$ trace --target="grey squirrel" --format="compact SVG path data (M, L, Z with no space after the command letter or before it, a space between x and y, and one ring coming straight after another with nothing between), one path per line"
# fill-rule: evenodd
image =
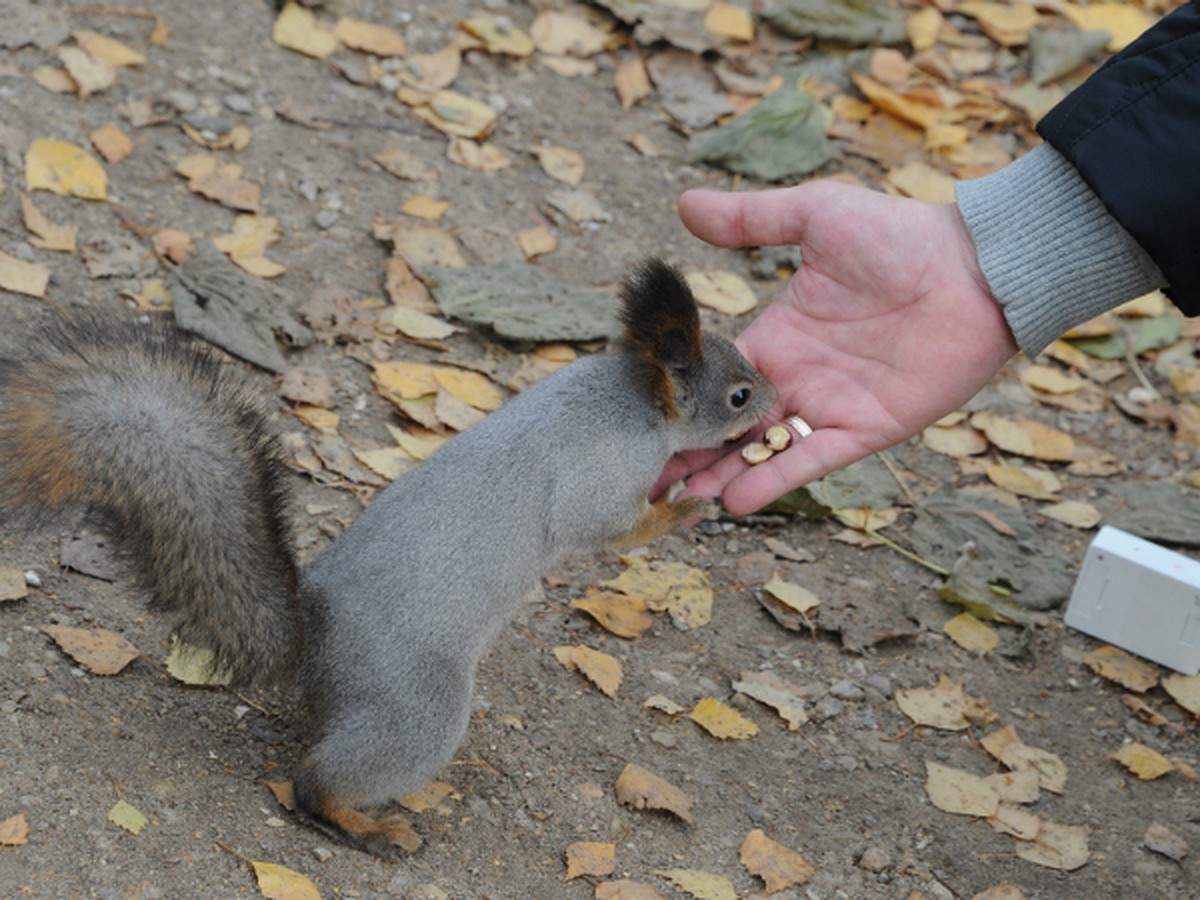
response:
M621 286L623 334L616 351L584 357L538 383L454 439L378 495L337 541L302 568L291 547L283 462L256 395L220 363L167 330L96 319L59 323L0 362L0 515L46 520L68 509L83 509L102 527L183 639L212 649L216 663L242 683L297 671L313 714L314 742L294 781L298 811L363 850L386 856L393 850L391 820L363 812L415 791L436 776L458 748L467 728L477 662L547 568L566 555L644 543L700 516L709 500L646 501L669 458L680 451L714 446L749 431L771 407L776 392L727 339L701 330L697 306L685 279L669 265L654 259L632 269Z

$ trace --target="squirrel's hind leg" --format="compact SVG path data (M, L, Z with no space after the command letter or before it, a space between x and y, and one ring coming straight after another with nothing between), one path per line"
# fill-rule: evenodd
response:
M397 814L376 818L342 803L332 794L314 784L310 777L301 774L294 782L296 809L309 824L327 834L357 849L386 860L394 860L402 851L411 852L420 847L422 840L406 816Z

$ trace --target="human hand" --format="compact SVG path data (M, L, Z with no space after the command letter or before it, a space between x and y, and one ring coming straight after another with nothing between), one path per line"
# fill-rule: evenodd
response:
M663 479L670 481L690 474L686 495L720 496L726 509L735 514L750 513L797 487L908 438L968 401L1017 350L1015 340L980 270L974 247L956 206L928 204L827 180L789 188L750 193L686 192L679 201L679 215L688 229L707 242L724 247L798 244L803 262L779 296L739 337L736 345L776 388L779 397L764 421L768 425L798 414L815 430L760 465L749 467L737 452L708 451L681 455L670 463Z

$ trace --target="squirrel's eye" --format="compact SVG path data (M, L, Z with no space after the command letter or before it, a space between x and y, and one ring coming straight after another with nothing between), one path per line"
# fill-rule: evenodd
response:
M733 408L738 409L742 408L749 402L751 395L751 389L747 387L743 387L733 392L730 396L729 401Z

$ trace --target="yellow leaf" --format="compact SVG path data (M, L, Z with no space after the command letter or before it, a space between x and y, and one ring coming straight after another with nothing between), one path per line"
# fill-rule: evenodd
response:
M443 89L434 94L426 104L413 107L413 114L431 126L449 135L481 140L489 134L498 118L498 113L488 104L449 89Z
M92 200L103 200L106 196L106 173L97 160L85 150L68 142L49 139L36 139L29 145L25 159L25 174L28 190L46 190L62 195Z
M561 646L554 648L554 655L564 667L578 671L582 674L607 696L614 700L622 679L620 664L614 657L581 645Z
M421 340L441 340L460 330L446 321L411 308L402 306L390 306L379 313L377 323L384 331L395 330L409 337Z
M943 23L943 17L940 11L934 6L921 6L919 11L909 14L906 23L907 36L915 51L920 51L930 49L936 44L938 35Z
M452 162L473 170L485 172L498 171L512 166L512 161L502 148L490 142L479 143L469 138L453 137L447 147L447 158Z
M964 458L980 454L987 450L988 442L985 436L979 431L965 424L949 426L951 427L930 426L922 432L922 442L933 451L956 458Z
M259 889L263 896L272 900L320 900L320 893L315 884L305 876L281 865L251 860L254 869Z
M1109 680L1114 681L1131 690L1140 693L1150 690L1158 683L1158 672L1153 666L1119 648L1106 645L1097 648L1085 654L1082 661L1096 673Z
M1037 365L1029 365L1020 374L1020 378L1023 384L1034 390L1056 395L1072 393L1078 391L1088 384L1087 380L1065 372L1053 366Z
M1035 841L1018 841L1016 854L1024 860L1046 867L1064 871L1073 871L1084 865L1090 857L1088 846L1088 837L1091 830L1086 826L1069 826L1043 820Z
M533 54L535 46L529 35L514 26L510 22L489 16L476 16L459 23L459 27L469 34L483 42L488 52L516 57L527 57Z
M1168 308L1168 301L1166 297L1159 289L1129 301L1111 310L1112 314L1124 317L1137 318L1155 318L1164 314Z
M438 385L433 366L399 360L377 362L373 364L373 381L377 390L390 399L414 400L423 396L436 394Z
M148 821L147 817L134 807L125 801L120 799L109 811L108 820L134 835L138 835L144 828Z
M765 884L764 893L770 895L807 882L815 875L816 871L800 854L770 838L759 828L748 833L740 848L740 860L750 873L763 879Z
M20 846L28 843L28 826L24 813L19 813L0 822L0 846Z
M103 629L93 628L78 628L61 625L44 625L40 629L54 640L64 651L94 674L105 675L116 675L141 654L135 646L121 635Z
M1070 500L1039 508L1038 514L1070 526L1082 529L1091 529L1097 526L1102 519L1102 515L1092 504L1082 501Z
M1040 797L1041 786L1038 772L1030 768L1022 770L1005 772L997 772L987 776L985 780L996 789L1002 804L1026 804L1036 802Z
M955 682L943 674L934 688L897 689L895 696L896 703L904 714L918 724L950 731L964 730L972 724L988 717L987 707L965 693L961 683Z
M584 841L569 844L565 852L567 871L565 880L570 880L582 876L605 876L615 872L615 857L616 845L612 843Z
M25 227L36 236L29 240L32 245L41 249L74 253L76 248L77 226L58 225L50 221L33 203L26 195L21 194L21 202Z
M658 871L657 874L669 880L680 890L691 895L696 900L738 900L738 895L732 883L722 876L700 870L676 868Z
M574 186L580 185L586 168L582 155L568 148L556 146L538 146L533 148L532 152L538 159L539 163L547 175L556 180Z
M758 299L748 284L740 276L730 271L718 270L707 272L692 272L687 275L687 280L699 304L731 316L741 315L755 309L758 304Z
M667 900L664 896L649 885L628 879L618 879L597 884L595 891L595 900Z
M999 44L1008 47L1022 45L1028 43L1028 33L1038 22L1038 12L1031 4L1018 0L1013 3L984 2L984 0L970 0L957 5L955 11L976 19L983 31Z
M412 224L414 225L397 225L391 229L388 236L394 245L396 254L406 261L416 272L423 272L434 267L460 268L466 266L466 261L453 237L442 229L431 226Z
M1008 768L1016 772L1033 771L1037 773L1040 786L1044 789L1060 795L1066 790L1067 770L1061 758L1049 751L1031 747L1023 743L1018 736L1014 727L1010 725L984 736L979 742L986 751Z
M13 292L39 298L43 297L51 275L50 268L42 264L26 262L0 251L0 288Z
M515 238L527 260L532 260L539 256L552 252L557 248L557 240L549 228L543 225L539 225L516 233Z
M639 101L653 94L653 88L644 62L639 55L619 62L614 77L614 86L623 110L628 111Z
M30 75L31 80L47 90L59 94L72 94L78 92L78 86L69 74L63 69L43 64L34 68Z
M1041 819L1032 813L1001 801L996 811L988 820L993 829L1003 834L1007 834L1025 841L1031 841L1036 839L1041 829ZM976 895L972 900L979 900L980 895ZM1023 900L1025 895L1016 895Z
M713 697L706 697L697 702L687 716L718 739L745 740L758 734L759 730L756 724L744 717L735 710Z
M712 601L712 588L705 573L684 563L651 561L635 557L622 558L628 569L619 576L602 584L623 593L642 596L651 611L668 611L675 626L685 630L701 627L711 621Z
M411 469L413 465L413 458L400 447L383 447L385 448L365 449L354 448L354 454L357 459L369 468L389 481L393 481Z
M428 812L436 809L455 793L455 787L445 782L434 780L417 791L400 798L397 802L406 809L414 813Z
M637 765L631 763L626 765L615 784L615 792L618 803L638 809L655 809L670 812L690 825L694 822L692 811L693 801L679 789L660 777Z
M335 24L332 33L335 38L347 47L381 57L403 56L406 51L406 42L400 33L389 27L342 16Z
M339 39L327 29L320 25L312 12L296 2L287 2L275 20L272 31L272 39L278 45L316 59L325 59L340 47Z
M820 604L820 599L806 588L783 579L778 576L774 576L762 587L763 591L797 612L805 614Z
M407 215L428 220L437 220L445 213L449 206L449 201L439 200L422 195L408 199L401 207L401 212Z
M981 777L931 761L926 761L927 778L925 788L931 802L936 808L949 813L987 818L995 814L999 804L999 795L995 788Z
M450 367L434 366L434 375L438 383L458 399L476 409L484 411L493 411L503 406L504 396L500 389L485 376L480 373Z
M889 172L885 181L906 195L929 203L946 204L953 203L955 199L954 189L955 179L944 172L922 161L912 160Z
M114 39L91 30L81 29L72 32L72 37L79 46L91 56L101 60L113 68L137 66L144 64L147 60L144 56L126 45Z
M971 424L984 432L991 442L1005 452L1051 462L1070 462L1074 460L1076 451L1074 441L1069 434L1029 419L1006 419L984 412L972 415Z
M1052 499L1055 493L1061 490L1061 483L1052 473L1024 466L988 465L985 471L989 480L998 487L1017 495L1041 500Z
M999 646L999 637L993 628L967 612L963 612L946 622L943 628L944 633L961 647L973 653L984 655Z
M1200 717L1200 675L1193 675L1189 676L1176 673L1172 673L1162 678L1162 685L1164 689L1177 703L1194 716Z
M1082 31L1095 30L1106 30L1112 38L1106 48L1114 53L1129 45L1154 23L1154 18L1138 6L1125 3L1109 2L1082 6L1071 3L1063 3L1061 7L1062 14Z
M1175 769L1174 764L1161 754L1149 747L1135 740L1125 744L1109 757L1124 766L1140 780L1153 780L1159 778Z
M93 94L107 89L115 83L116 70L107 63L94 57L77 47L66 46L57 48L57 54L76 86L80 97L85 98Z
M854 83L873 105L883 111L923 130L938 124L942 117L942 111L934 106L914 100L905 96L862 73L852 71L851 76Z
M654 618L649 612L644 600L639 597L591 588L582 598L572 601L570 606L588 614L605 629L621 637L632 639L640 638L654 623Z
M232 682L231 673L215 669L213 653L206 648L184 643L175 638L164 662L167 672L181 683L198 686L220 686L227 685Z
M28 595L28 586L23 573L19 568L10 565L0 564L0 602L12 601L24 598Z
M580 18L562 12L549 11L538 14L531 26L530 35L538 50L543 53L558 56L588 57L601 52L608 44L609 36Z
M703 21L704 27L710 33L737 41L750 42L754 40L755 32L754 21L750 11L729 3L716 2L706 10Z

